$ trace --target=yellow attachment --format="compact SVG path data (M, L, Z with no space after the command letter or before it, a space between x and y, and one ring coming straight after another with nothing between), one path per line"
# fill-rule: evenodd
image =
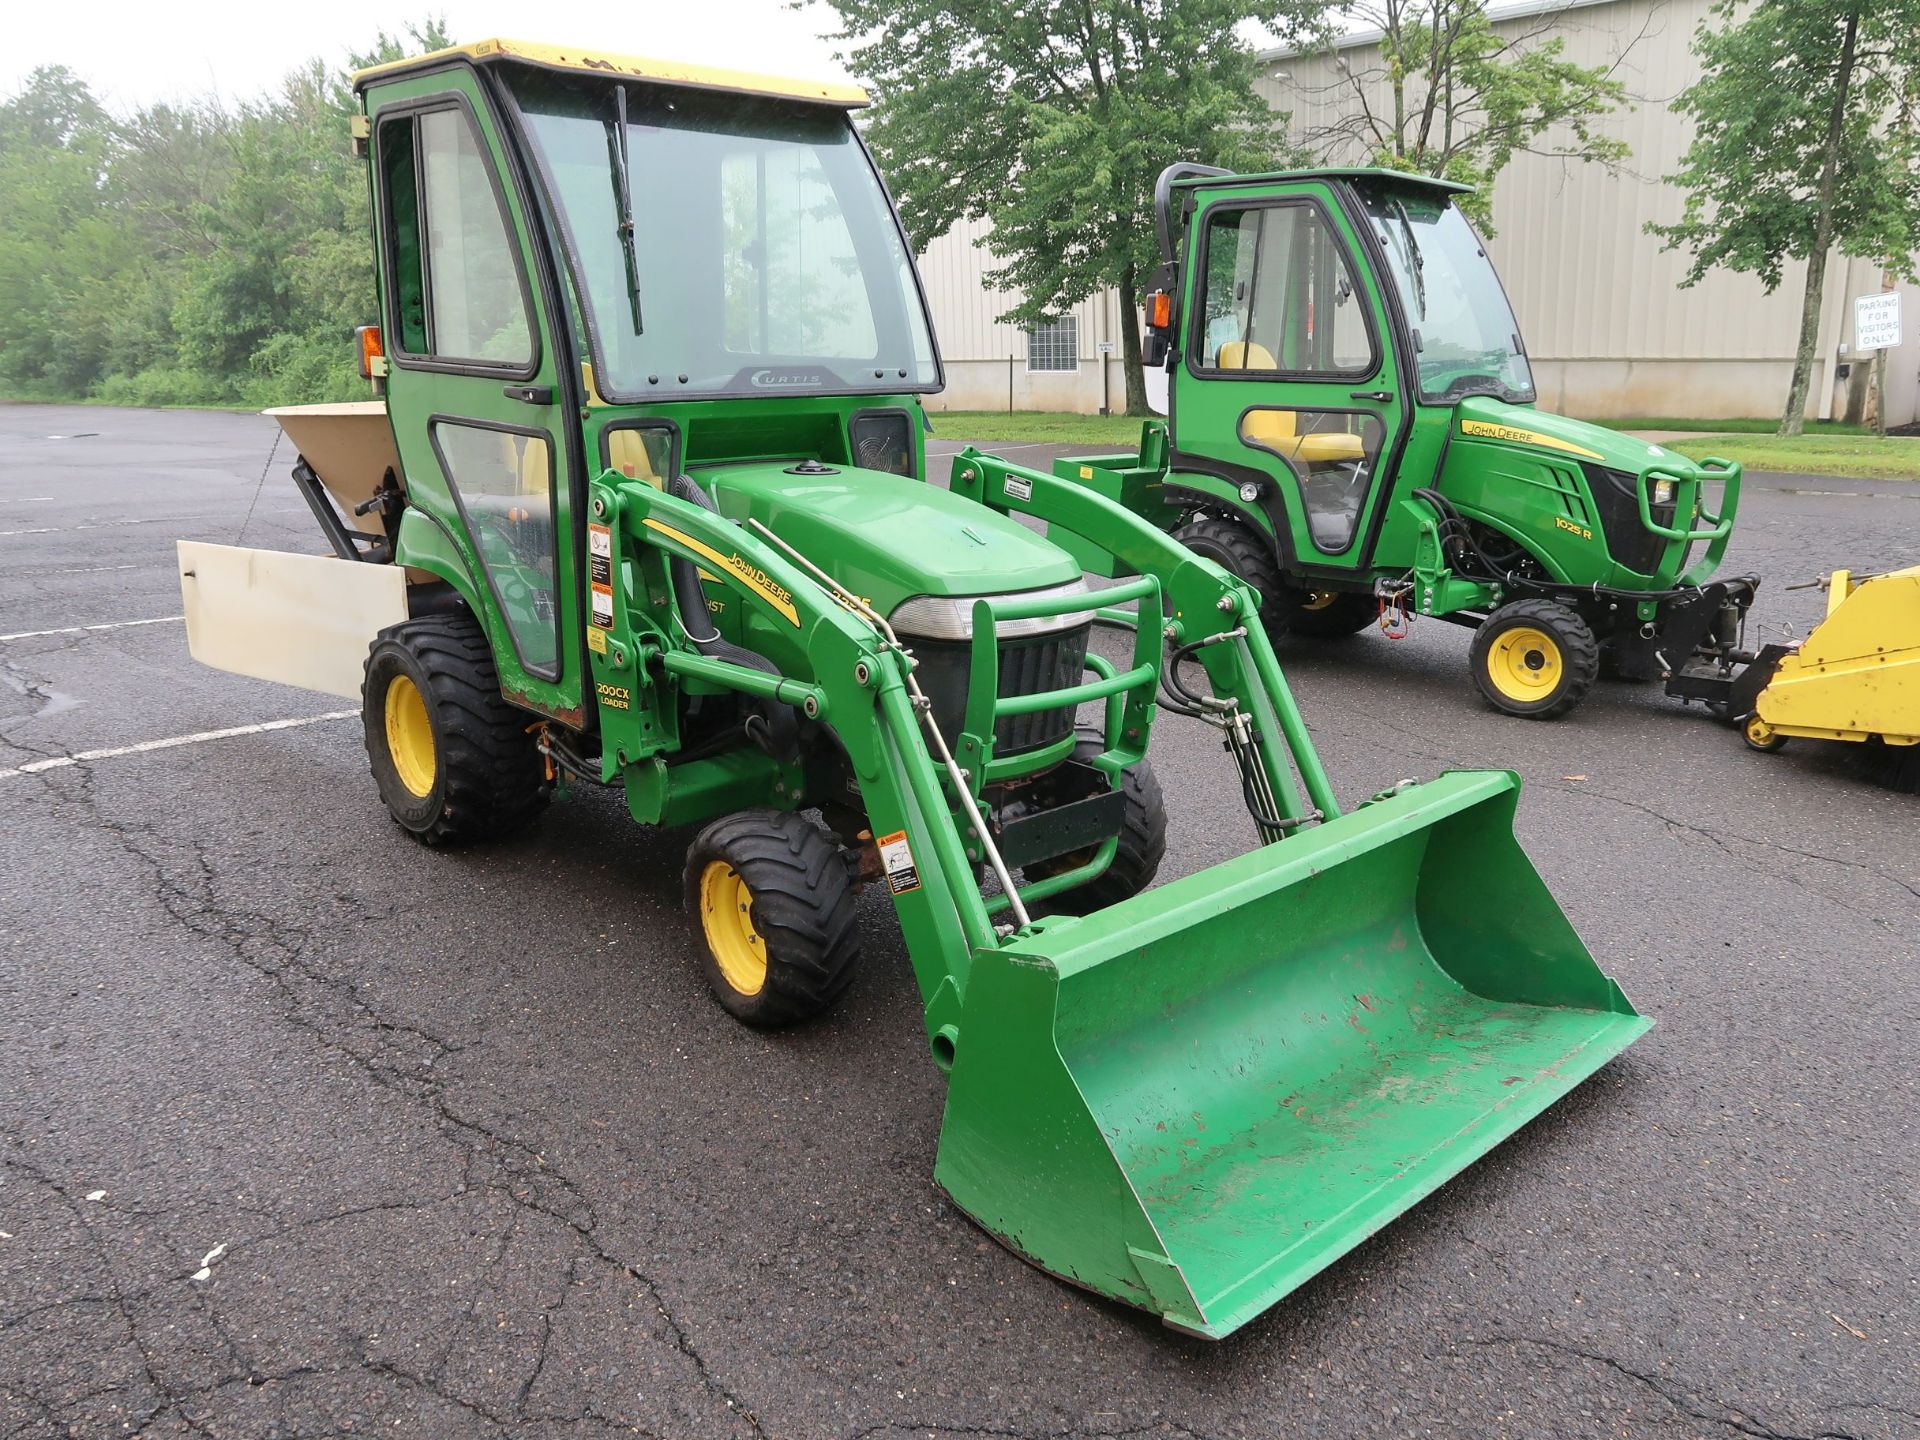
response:
M1560 683L1565 668L1559 645L1546 632L1529 626L1516 626L1503 632L1493 641L1486 658L1489 678L1502 695L1517 702L1530 702L1546 699Z
M1859 742L1876 737L1896 746L1920 743L1920 565L1885 574L1856 580L1848 570L1835 571L1830 580L1827 615L1794 653L1784 658L1756 700L1756 713L1774 733Z
M674 61L610 54L579 48L495 37L378 65L356 72L352 81L357 92L370 82L433 66L459 56L475 63L518 62L601 77L812 102L844 109L865 107L870 101L865 89L850 84L810 81L749 73Z
M700 913L704 934L724 981L742 996L757 995L764 986L767 973L766 946L753 925L751 909L752 899L745 880L724 861L714 860L702 870L699 889Z
M437 753L431 723L422 694L411 678L399 673L390 681L385 695L384 716L387 749L400 780L413 795L424 798L432 793L437 774Z

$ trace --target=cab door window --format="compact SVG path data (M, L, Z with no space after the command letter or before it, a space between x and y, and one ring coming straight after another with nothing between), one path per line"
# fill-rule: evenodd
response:
M1361 295L1336 237L1319 207L1298 202L1237 208L1217 207L1208 211L1204 241L1204 285L1192 351L1196 370L1277 374L1306 378L1359 378L1371 374L1378 363Z
M390 244L391 331L401 354L496 368L509 373L529 371L534 359L533 329L515 241L478 134L465 109L450 106L382 120L380 148Z

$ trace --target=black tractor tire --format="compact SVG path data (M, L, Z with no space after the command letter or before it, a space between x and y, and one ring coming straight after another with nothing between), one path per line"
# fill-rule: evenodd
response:
M755 808L722 817L703 828L689 849L684 877L685 899L708 985L719 1004L740 1021L759 1028L786 1027L821 1015L837 1004L853 981L861 949L852 876L844 852L824 830L797 813Z
M1123 774L1124 812L1115 855L1109 867L1097 878L1038 903L1036 909L1047 914L1084 915L1139 894L1150 886L1165 855L1167 819L1163 797L1150 763L1145 757ZM1093 856L1091 850L1024 865L1022 874L1031 883L1085 864ZM1081 726L1072 758L1085 762L1105 750L1104 736L1100 731Z
M1379 615L1379 602L1373 595L1359 593L1304 590L1286 586L1280 599L1287 612L1286 629L1291 635L1328 640L1348 637L1377 622Z
M370 646L363 673L362 710L364 740L376 786L392 819L417 840L434 847L500 839L527 828L548 805L552 788L536 736L541 720L504 700L488 640L476 619L463 612L409 620L381 631Z
M1286 603L1279 565L1271 543L1245 524L1221 518L1209 517L1191 521L1174 532L1174 538L1193 552L1216 563L1257 591L1261 601L1260 618L1273 639L1287 633L1292 608Z
M1558 719L1576 707L1597 679L1600 648L1591 628L1577 612L1555 601L1530 597L1496 608L1476 630L1471 649L1471 666L1474 683L1490 704L1509 715L1538 720Z

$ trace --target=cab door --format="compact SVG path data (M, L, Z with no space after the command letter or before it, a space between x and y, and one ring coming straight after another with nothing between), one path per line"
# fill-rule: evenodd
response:
M1329 184L1314 184L1269 191L1243 187L1204 191L1188 235L1189 305L1176 393L1177 468L1209 472L1234 483L1271 522L1288 570L1331 573L1364 567L1389 486L1384 481L1408 414L1383 298L1368 284L1360 243Z
M401 532L401 559L445 575L466 592L489 635L504 694L526 707L579 724L582 698L579 606L572 469L578 462L562 400L563 357L538 271L530 224L492 113L473 70L457 66L375 90L371 95L375 215L388 360L387 409L405 472L410 512Z

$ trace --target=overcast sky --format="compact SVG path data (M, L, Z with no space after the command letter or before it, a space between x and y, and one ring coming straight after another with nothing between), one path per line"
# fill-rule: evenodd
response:
M258 0L252 4L109 0L75 6L50 0L10 0L0 55L0 94L13 94L30 71L42 64L64 64L86 79L109 107L121 112L158 100L192 98L214 92L231 99L250 98L272 88L285 72L313 55L343 66L350 51L368 49L376 33L434 13L444 15L448 31L460 42L497 36L591 45L605 50L823 79L846 78L823 34L834 28L834 14L824 3L793 11L784 0L635 0L584 7L536 6L502 0L422 0Z

